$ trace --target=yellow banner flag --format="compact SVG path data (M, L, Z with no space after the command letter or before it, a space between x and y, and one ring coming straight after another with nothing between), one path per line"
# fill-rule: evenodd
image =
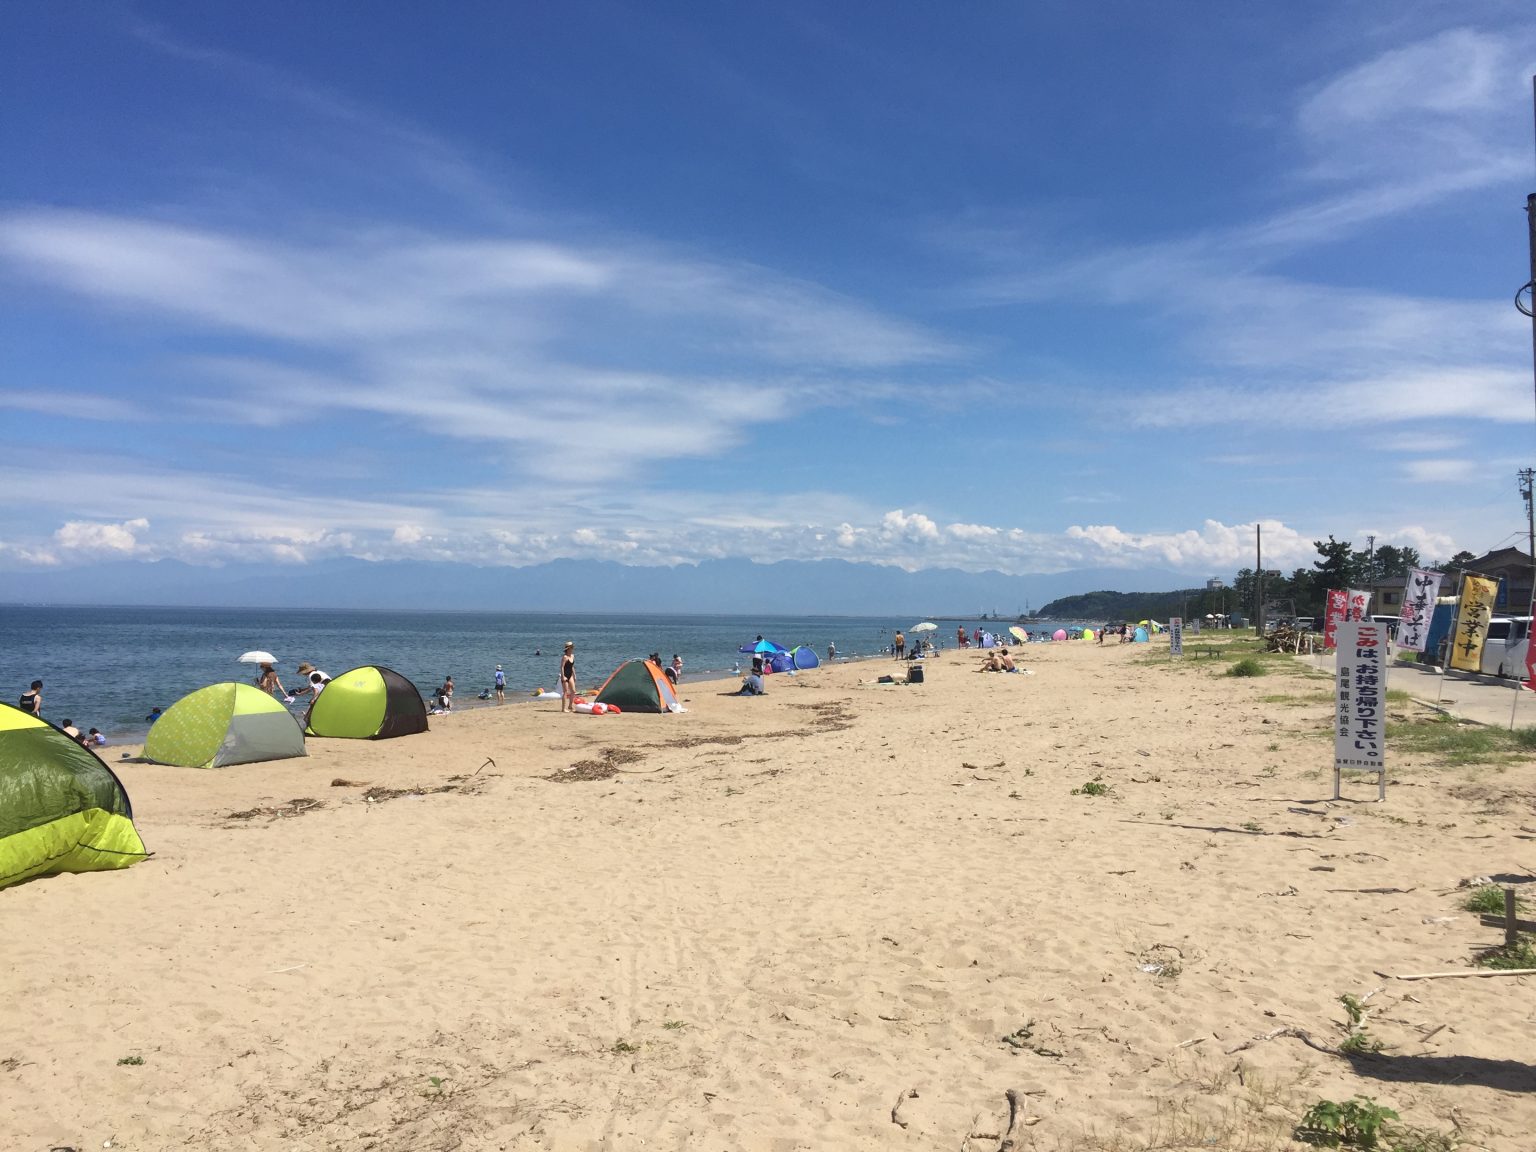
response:
M1484 644L1497 593L1497 581L1469 574L1463 577L1455 628L1451 637L1449 665L1453 669L1470 672L1480 672Z

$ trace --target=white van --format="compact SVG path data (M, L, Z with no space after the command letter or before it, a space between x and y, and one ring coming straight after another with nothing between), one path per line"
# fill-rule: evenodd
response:
M1495 617L1490 620L1481 658L1481 673L1488 675L1523 679L1525 675L1525 663L1532 617Z

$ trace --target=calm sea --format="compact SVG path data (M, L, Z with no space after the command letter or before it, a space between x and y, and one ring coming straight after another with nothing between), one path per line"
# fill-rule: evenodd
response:
M474 704L478 693L491 687L495 664L505 666L511 701L539 688L557 689L558 656L566 639L576 642L579 685L597 684L623 660L658 652L667 660L680 654L688 677L727 676L745 660L736 649L762 635L787 647L808 644L825 660L828 644L835 643L840 657L870 656L888 646L894 629L911 627L911 618L853 617L620 616L486 612L102 607L0 607L0 690L13 705L33 679L43 679L44 716L57 724L68 717L84 730L93 725L119 741L142 734L151 707L167 707L190 690L223 680L251 680L256 668L236 662L241 653L257 648L277 655L279 676L290 690L302 681L294 669L306 660L333 676L362 664L383 664L409 677L424 694L433 692L447 674L454 676L456 708ZM938 640L952 646L957 622L935 618Z

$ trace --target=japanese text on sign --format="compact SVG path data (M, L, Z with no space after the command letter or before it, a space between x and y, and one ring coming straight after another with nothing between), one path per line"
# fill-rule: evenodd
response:
M1335 745L1335 769L1345 768L1384 771L1387 630L1384 625L1369 621L1344 621L1337 627Z

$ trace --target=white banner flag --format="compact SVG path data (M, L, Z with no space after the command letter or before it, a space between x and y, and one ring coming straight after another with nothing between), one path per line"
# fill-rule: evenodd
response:
M1398 647L1405 651L1424 652L1434 608L1443 577L1441 572L1416 568L1411 570L1405 586L1402 612L1396 640Z
M1179 617L1172 617L1169 622L1170 656L1182 656L1183 620Z

